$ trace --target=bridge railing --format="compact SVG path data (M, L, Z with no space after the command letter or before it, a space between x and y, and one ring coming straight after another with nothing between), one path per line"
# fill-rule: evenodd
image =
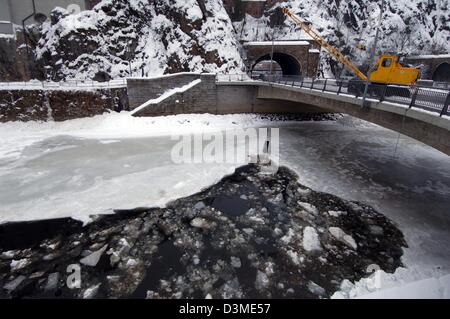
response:
M367 94L368 99L375 100L380 102L384 101L404 105L410 108L418 108L435 113L439 113L440 116L446 115L450 115L450 90L433 88L418 85L410 86L375 84L370 84ZM350 79L310 78L295 76L260 75L252 80L269 82L288 86L297 87L325 92L334 93L338 95L349 95L358 98L364 96L365 86L365 81Z
M68 80L56 82L51 81L47 81L33 80L25 82L0 82L0 90L27 89L65 89L63 88L72 89L98 89L119 88L126 87L127 83L126 79L116 79L110 81L104 82L100 82L89 80Z

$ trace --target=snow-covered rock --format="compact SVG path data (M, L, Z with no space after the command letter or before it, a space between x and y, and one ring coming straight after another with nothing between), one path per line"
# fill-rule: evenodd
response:
M66 79L70 78L103 80L113 78L130 76L155 75L185 71L210 72L237 72L243 69L243 61L239 51L240 45L235 34L231 21L223 6L222 0L206 0L202 7L197 0L178 0L174 1L158 0L153 1L143 0L103 0L92 10L70 15L56 12L58 17L42 25L41 36L36 49L37 60L53 66L51 77L58 79Z
M370 49L373 44L380 13L378 5L371 0L350 0L346 1L328 0L287 0L273 7L285 6L304 20L309 21L317 32L357 64L366 65L370 54ZM450 51L450 6L448 1L436 0L418 0L412 1L400 0L398 1L386 1L386 6L381 22L380 40L377 48L379 52L399 52L407 54L432 53L446 53ZM309 38L309 36L299 29L291 20L287 19L273 32L270 16L274 10L268 10L262 18L255 18L249 15L245 16L244 20L233 22L237 33L242 41L258 41L271 40L274 33L276 40L295 40ZM322 53L321 62L324 75L332 75L331 70L337 75L343 67L336 62L327 54ZM365 50L357 49L358 45L366 48Z

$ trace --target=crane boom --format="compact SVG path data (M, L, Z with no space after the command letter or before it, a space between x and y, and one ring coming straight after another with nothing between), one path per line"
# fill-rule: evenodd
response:
M301 27L301 29L313 38L320 46L325 48L332 56L346 67L350 71L356 74L361 80L366 81L368 76L365 75L351 62L341 53L334 47L325 41L318 33L313 30L303 21L296 15L292 13L289 9L285 8L284 7L283 12L291 18L297 25Z

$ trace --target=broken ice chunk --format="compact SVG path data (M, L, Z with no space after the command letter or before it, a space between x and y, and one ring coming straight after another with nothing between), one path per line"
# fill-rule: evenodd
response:
M93 286L85 290L83 294L83 299L90 299L94 298L97 294L100 286L102 285L100 284Z
M258 270L256 278L255 287L257 290L261 290L269 286L269 279L267 275L265 273Z
M232 255L231 260L231 264L233 268L241 268L242 265L241 260L241 259L237 257L233 257Z
M48 276L48 277L46 285L44 289L47 291L55 290L57 287L58 282L59 278L59 273L53 273Z
M12 271L14 271L19 270L24 268L30 264L30 260L26 258L18 260L12 260L10 264L11 270Z
M105 245L104 247L97 251L87 256L80 260L80 263L87 266L94 267L97 265L101 257L106 250L108 246L109 245Z
M337 218L342 215L347 215L347 212L343 211L328 211L328 214L333 217Z
M312 293L318 296L324 296L326 293L325 289L315 283L311 281L308 284L308 290Z
M305 197L311 194L311 190L309 189L298 188L297 190L299 194L303 197Z
M22 276L19 276L4 286L3 288L9 292L11 292L15 290L26 278L27 277L20 275Z
M347 234L341 229L337 227L330 227L329 230L330 234L337 240L345 244L351 248L355 250L357 249L357 245L355 241L351 236Z
M297 202L304 210L313 215L317 215L318 214L318 210L317 209L314 205L307 203L299 201Z
M203 203L205 202L197 202L199 203L195 204L194 209L197 210L201 210L207 206Z
M303 247L306 251L310 252L315 251L321 251L322 249L319 238L318 234L315 228L309 226L305 228L303 232Z
M207 220L203 218L196 218L191 221L191 226L197 228L205 230L210 230L214 228L215 227L214 223Z
M382 227L374 225L373 225L369 226L369 227L371 234L375 235L376 236L380 236L384 234L384 231Z
M299 255L298 253L288 249L287 254L290 258L294 264L298 266L299 265L304 261L304 257Z

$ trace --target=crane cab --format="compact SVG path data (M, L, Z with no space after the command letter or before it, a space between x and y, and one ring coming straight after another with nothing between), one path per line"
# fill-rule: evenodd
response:
M411 85L416 83L420 75L420 69L413 67L406 67L401 64L399 60L398 56L394 55L383 54L375 65L371 73L370 78L370 82L375 83L391 84L406 85Z

